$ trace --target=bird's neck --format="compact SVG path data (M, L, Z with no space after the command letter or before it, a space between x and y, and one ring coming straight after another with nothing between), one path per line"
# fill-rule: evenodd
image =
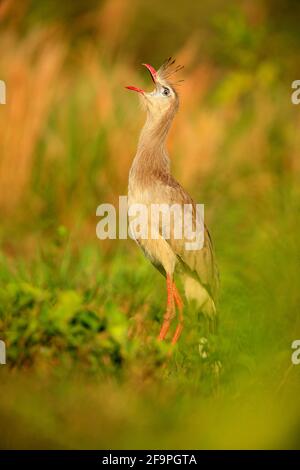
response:
M169 173L170 171L170 162L166 147L166 140L175 112L170 112L162 116L153 116L152 114L148 113L146 121L140 135L136 155L132 167L132 171L135 176L148 178L151 174L155 175Z

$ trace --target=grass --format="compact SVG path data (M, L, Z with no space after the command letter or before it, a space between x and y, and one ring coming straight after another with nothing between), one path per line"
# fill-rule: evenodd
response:
M165 302L164 280L138 252L132 241L121 242L108 254L102 252L100 243L82 244L61 227L46 244L47 250L42 250L28 263L13 263L2 256L1 265L0 318L6 341L9 367L1 367L1 398L0 411L7 431L2 442L3 447L100 447L119 448L134 447L215 448L269 448L297 446L299 377L297 366L291 366L291 345L299 330L299 294L296 280L299 276L298 239L299 218L289 211L279 212L273 200L266 198L264 210L257 211L254 224L245 201L236 210L238 214L230 215L222 208L215 235L222 282L220 305L220 327L217 335L208 337L207 356L199 349L200 338L207 337L205 325L191 309L187 310L185 328L181 341L169 357L170 346L156 341ZM265 216L272 208L276 213L267 221Z
M2 20L0 70L8 90L7 104L0 109L0 210L0 334L7 347L7 366L0 366L1 398L0 402L1 448L299 448L299 369L291 365L292 341L300 337L300 325L298 280L300 276L299 249L300 210L299 175L299 107L290 105L291 64L299 59L281 38L267 34L272 17L261 23L258 36L251 22L262 17L259 5L245 12L241 7L232 23L230 9L221 15L210 15L215 39L208 40L200 61L198 38L191 33L177 53L178 60L186 65L185 82L180 90L181 106L169 139L174 174L198 202L205 203L205 216L212 233L221 277L218 333L207 336L205 320L191 307L185 307L185 326L180 343L173 350L168 342L159 344L157 337L165 307L165 282L131 241L97 241L95 208L102 202L117 202L119 194L126 194L127 177L142 120L133 96L123 90L123 85L149 86L149 81L136 71L136 64L147 59L121 55L123 41L131 26L119 2L109 2L95 14L78 18L75 31L66 31L55 23L35 24L35 18L7 1L0 11ZM143 48L144 40L131 35L130 47ZM121 28L109 29L112 11ZM85 38L84 25L92 26L95 36ZM160 43L153 56L169 55ZM91 39L102 36L99 46ZM18 15L7 16L14 7ZM174 9L174 17L182 18Z

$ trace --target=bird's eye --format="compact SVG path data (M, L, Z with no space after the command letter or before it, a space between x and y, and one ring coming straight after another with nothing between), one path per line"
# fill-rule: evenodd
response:
M166 87L163 87L162 94L165 96L169 96L170 94L170 89Z

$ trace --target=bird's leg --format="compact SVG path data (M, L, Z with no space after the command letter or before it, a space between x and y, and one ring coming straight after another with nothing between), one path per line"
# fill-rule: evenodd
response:
M179 293L176 287L175 283L173 283L173 293L176 304L178 308L178 312L179 322L175 331L174 335L172 339L172 344L175 344L178 340L182 332L183 328L183 302Z
M166 312L164 316L164 321L162 326L160 332L158 339L160 340L164 340L166 336L170 326L171 321L174 316L174 299L173 286L173 282L171 277L168 273L166 277L167 289L167 307Z
M173 292L175 301L178 308L182 310L183 308L183 302L180 295L174 282L173 283Z

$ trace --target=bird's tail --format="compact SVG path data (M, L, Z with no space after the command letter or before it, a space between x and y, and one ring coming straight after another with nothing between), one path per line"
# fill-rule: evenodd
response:
M199 281L190 276L185 276L184 283L185 294L188 301L195 300L198 308L206 316L211 319L215 318L217 314L215 303L211 296L205 287L201 285Z
M188 301L196 301L197 309L207 318L208 324L208 333L216 334L217 330L217 312L215 303L212 297L207 290L199 281L194 278L190 276L186 275L183 280L185 293L186 297Z

